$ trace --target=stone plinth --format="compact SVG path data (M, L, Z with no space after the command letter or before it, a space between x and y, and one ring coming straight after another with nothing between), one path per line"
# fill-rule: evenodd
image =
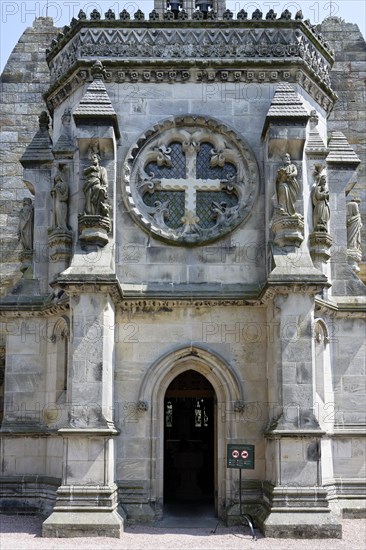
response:
M108 234L111 230L111 222L109 217L94 215L83 214L79 216L79 230L80 234L79 239L82 245L90 245L105 246L108 242Z
M91 512L55 512L43 523L42 532L43 537L67 538L80 537L98 537L96 536L107 537L120 538L123 531L123 521L117 511L109 512L97 511Z
M45 537L63 537L96 536L120 537L123 530L123 521L117 512L118 502L118 487L114 482L113 457L114 453L113 442L113 437L117 434L117 430L87 429L77 429L67 428L59 430L64 440L64 464L62 485L58 488L54 510L50 517L44 522L42 534Z

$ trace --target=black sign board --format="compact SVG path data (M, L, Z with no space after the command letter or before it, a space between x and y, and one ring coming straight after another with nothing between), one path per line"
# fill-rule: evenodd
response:
M236 444L227 444L227 467L229 468L250 469L254 469L254 465L255 449L254 445Z

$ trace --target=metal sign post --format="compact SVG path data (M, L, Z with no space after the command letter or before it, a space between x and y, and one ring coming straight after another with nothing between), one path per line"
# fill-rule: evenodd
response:
M243 517L247 522L251 531L253 540L258 540L254 532L253 521L252 517L250 515L242 513L242 469L254 469L255 448L254 445L236 444L227 444L227 467L239 469L239 503L240 517Z

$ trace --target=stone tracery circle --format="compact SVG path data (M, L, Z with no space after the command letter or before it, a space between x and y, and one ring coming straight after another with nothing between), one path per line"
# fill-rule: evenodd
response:
M231 129L215 119L200 116L188 115L168 119L156 124L137 140L128 153L123 167L122 192L127 208L134 220L146 231L156 237L177 245L199 245L211 242L228 234L245 221L253 208L259 189L259 172L255 156L244 140ZM201 178L197 176L199 164L208 173L217 176ZM176 175L180 169L180 176Z

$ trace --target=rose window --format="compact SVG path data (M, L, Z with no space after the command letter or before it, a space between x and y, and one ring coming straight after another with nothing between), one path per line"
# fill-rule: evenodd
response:
M257 193L259 182L257 165L253 155L246 144L231 130L216 121L199 117L182 117L158 125L144 136L131 150L125 163L123 193L130 213L143 228L156 236L177 244L200 244L214 240L233 230L237 226L249 215Z

